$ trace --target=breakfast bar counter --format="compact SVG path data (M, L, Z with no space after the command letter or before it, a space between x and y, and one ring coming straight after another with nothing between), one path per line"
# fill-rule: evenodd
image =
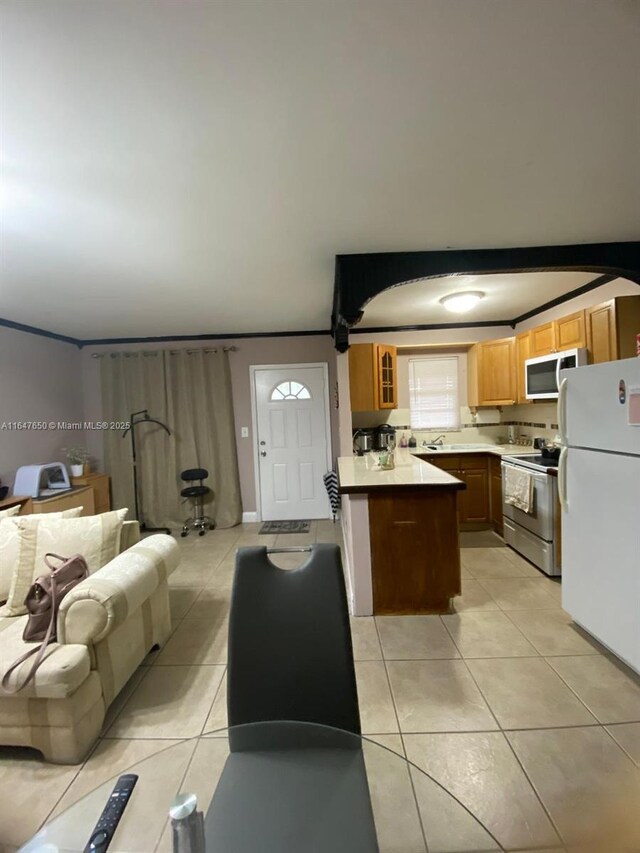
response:
M414 452L399 448L394 451L395 468L388 470L382 469L376 464L377 454L367 454L363 456L339 457L338 462L339 490L341 494L369 493L380 490L433 488L458 490L464 488L464 483L442 470L417 458Z
M351 607L353 615L410 614L448 613L451 608L451 599L461 593L457 493L466 488L465 483L448 473L416 457L406 449L396 449L395 466L391 471L377 468L375 454L363 457L341 457L338 461L339 490L342 495L342 516Z

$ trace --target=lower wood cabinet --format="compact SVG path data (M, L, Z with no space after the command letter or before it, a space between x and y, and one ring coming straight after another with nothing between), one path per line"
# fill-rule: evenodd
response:
M458 527L456 520L456 489L415 490L375 492L369 493L368 506L371 553L374 614L449 613L450 599L461 593Z
M448 455L424 454L420 458L446 471L466 483L466 490L460 492L458 498L458 517L460 525L478 528L478 526L491 527L501 535L503 530L502 511L502 494L501 461L500 457L485 453Z
M93 489L95 506L94 509L95 514L99 514L110 511L111 507L110 490L110 480L109 476L103 473L92 473L90 474L76 478L71 478L71 482L73 486L89 486Z
M488 470L484 469L461 469L457 475L466 485L466 489L460 493L459 500L460 513L459 518L461 523L484 523L489 521L490 511L490 505L488 487Z
M502 488L502 480L501 457L491 456L489 460L489 471L490 483L489 487L491 510L491 521L494 531L503 536L503 511Z
M466 489L458 494L458 520L461 525L489 524L490 518L490 500L488 488L488 454L440 455L430 455L426 454L420 458L448 472L465 483Z

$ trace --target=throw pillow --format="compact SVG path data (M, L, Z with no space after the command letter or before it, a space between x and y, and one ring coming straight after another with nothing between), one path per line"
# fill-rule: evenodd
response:
M19 504L9 508L5 510L0 511L0 520L13 516L18 514L21 508Z
M46 572L45 553L54 553L66 558L80 553L86 561L91 574L119 555L121 532L127 512L127 508L97 515L67 519L38 520L25 516L13 522L18 528L19 557L12 576L8 599L0 614L7 616L18 616L27 613L24 601L31 584L40 575Z
M23 518L34 520L66 518L78 518L83 508L79 507L59 512L44 514L34 514L22 516L15 515L3 518L0 514L0 603L8 598L14 569L18 563L19 551L18 529L16 525ZM3 611L0 607L0 615L6 615Z

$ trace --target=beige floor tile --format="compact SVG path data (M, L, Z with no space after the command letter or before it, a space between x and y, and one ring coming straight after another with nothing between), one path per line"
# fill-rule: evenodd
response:
M387 664L401 732L433 732L494 730L498 728L497 724L468 671L464 662L459 660L432 660L428 661L391 661Z
M559 839L532 788L502 733L477 733L424 734L404 736L408 759L431 776L459 800L491 833L505 848L538 847L550 846L559 843Z
M457 649L443 625L439 616L429 616L416 615L412 616L385 616L376 618L383 654L386 660L437 659L449 659L461 657Z
M350 617L351 635L353 648L354 660L378 660L382 659L382 654L374 617Z
M51 816L56 817L91 792L108 781L128 771L136 764L180 742L180 741L144 739L132 740L105 739L101 740L70 786L63 795Z
M305 547L313 545L316 540L316 534L313 525L309 533L291 534L278 534L275 539L275 547Z
M268 534L260 534L256 532L242 532L236 542L234 548L261 546L269 548L275 546L276 535Z
M510 621L505 614L499 611L488 611L484 612L469 612L441 617L443 622L464 658L510 657L537 655L537 651Z
M19 846L31 838L45 821L61 796L81 769L79 765L67 766L47 764L36 751L7 747L0 747L0 823L0 844Z
M610 725L606 727L607 731L612 735L617 742L635 763L640 767L640 723L629 723L625 724L620 724Z
M384 662L380 661L358 661L355 665L361 724L363 733L395 733L399 731L388 680Z
M188 614L182 621L154 662L154 666L162 666L200 664L226 664L227 658L228 620L211 618L191 618Z
M110 727L132 694L139 685L144 677L149 673L149 666L140 666L135 671L111 704L107 710L102 728L102 733L105 733Z
M640 800L639 771L625 754L601 727L512 732L507 736L533 785L567 845L579 845L576 850L593 853L618 853L640 849L640 825L637 821L637 804Z
M176 570L172 573L168 579L168 583L170 587L202 587L207 584L215 568L210 565L203 566L195 562L191 562L183 561Z
M210 711L224 671L224 666L154 666L136 689L107 733L108 738L190 738L200 734Z
M472 576L470 572L462 565L461 564L460 573L461 579L466 580L472 579Z
M294 552L292 553L273 553L269 555L270 561L276 566L284 570L290 570L295 569L304 564L311 556L310 552Z
M115 832L111 849L118 851L153 851L167 823L167 811L177 793L183 789L183 779L197 743L195 740L179 742L140 761L132 768L139 777L136 788ZM52 849L82 850L87 839L87 830L94 826L113 787L113 780L109 780L87 795L59 817L50 827Z
M640 678L613 657L599 655L576 657L550 658L549 662L564 680L598 719L601 723L640 722Z
M547 576L536 566L527 560L510 547L508 545L505 549L505 555L514 565L521 568L524 572L526 576L537 578L546 578Z
M494 600L486 589L477 581L472 579L470 580L462 578L462 595L452 598L452 605L453 611L457 613L473 611L495 610L499 610L498 604Z
M189 619L225 619L228 617L230 605L230 594L223 589L207 587L202 590L198 591L198 595L185 615Z
M371 801L380 853L428 853L425 842L408 766L404 758L365 740L363 750Z
M499 850L499 846L476 818L452 795L416 767L411 766L410 773L421 817L422 824L430 853L485 853Z
M503 729L542 728L558 726L575 726L595 724L596 720L556 674L543 658L503 658L499 659L468 660L467 664L485 698Z
M517 563L508 557L506 548L472 548L461 550L461 558L462 564L475 579L490 578L517 578L531 576L532 572L530 565L524 561Z
M205 733L215 733L228 728L227 703L227 673L226 670L221 681L209 714L205 723L204 730Z
M560 606L553 594L548 588L548 583L547 579L514 578L506 579L483 579L478 581L497 603L501 610L517 610L554 609Z
M192 793L196 795L198 808L206 814L221 776L229 751L227 739L202 739L198 742L181 785L181 791ZM155 853L173 853L172 833L171 826L167 824L159 844Z
M386 750L388 750L402 757L406 758L402 737L400 734L371 734L366 736L366 740L378 744Z
M509 618L536 648L539 653L546 656L567 655L588 655L601 653L606 650L574 623L569 615L559 608L553 610L513 610L508 613Z
M176 625L186 614L193 604L201 592L201 587L188 587L176 586L169 589L170 608L172 625Z

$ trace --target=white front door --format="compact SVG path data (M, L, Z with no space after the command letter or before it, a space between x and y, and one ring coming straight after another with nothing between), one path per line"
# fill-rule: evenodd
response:
M325 366L311 366L282 365L276 368L253 368L254 379L260 502L262 520L298 520L329 517L330 512L323 477L329 467L328 457L329 441L327 422L328 406L327 371Z

